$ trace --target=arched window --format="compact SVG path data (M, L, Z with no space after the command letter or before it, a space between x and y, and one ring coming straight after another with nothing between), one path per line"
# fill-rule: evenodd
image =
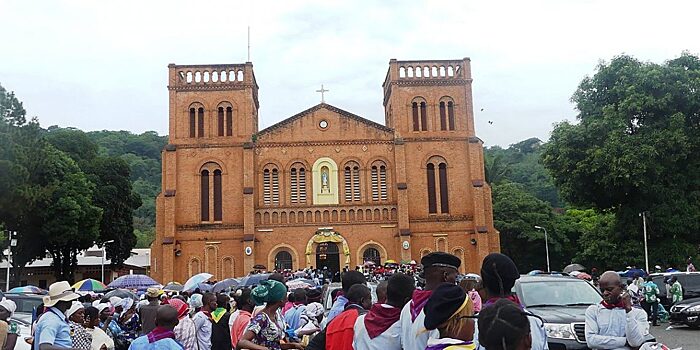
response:
M213 220L215 222L221 222L223 219L223 214L222 171L218 164L214 163L206 163L200 170L200 220L203 222L209 222Z
M275 256L275 270L280 271L286 270L290 270L293 268L292 263L292 258L291 254L287 251L282 250L284 251L279 251Z
M225 122L224 117L224 108L222 107L218 107L217 119L218 131L218 136L224 136L224 126Z
M306 169L304 165L300 163L296 163L292 165L290 172L290 200L292 204L301 204L306 203L306 177L307 173Z
M354 162L349 162L345 165L344 172L344 184L345 202L361 201L360 176L360 168L358 163Z
M440 204L440 212L444 214L449 213L449 202L447 168L445 160L441 157L436 157L430 158L430 160L426 166L427 178L428 204L428 211L430 214L434 214L438 212L437 205L438 201ZM435 174L436 168L438 169L438 175Z
M439 105L440 119L440 130L445 131L443 130L447 130L447 120L446 105L445 101L440 101Z
M263 204L268 205L279 205L279 172L276 167L271 165L272 166L266 166L263 172Z
M192 106L189 110L189 127L190 125L189 132L189 136L192 138L196 137L196 109Z
M440 122L441 130L455 130L454 102L451 97L442 97L439 104L440 116Z
M227 106L229 107L226 107L226 135L228 136L232 136L233 132L233 116L232 111L233 113L233 109L231 106Z
M200 205L201 213L201 221L209 221L210 216L209 215L209 171L205 169L201 171L201 207Z
M452 101L448 101L447 105L448 113L448 122L449 130L455 130L455 123L454 106L454 102Z
M371 181L372 201L384 201L388 200L387 172L387 168L385 163L381 161L377 161L372 164L371 169Z
M425 100L421 98L415 98L412 102L411 106L412 106L413 131L427 131L427 104Z
M377 266L381 264L381 259L379 251L375 248L371 247L366 249L363 253L363 262L365 263L369 261L370 261L374 262Z
M197 129L198 133L198 137L204 137L204 109L205 108L201 107L199 108L198 109L198 125Z

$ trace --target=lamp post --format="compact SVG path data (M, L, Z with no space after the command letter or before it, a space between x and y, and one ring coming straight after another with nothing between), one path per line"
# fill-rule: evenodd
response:
M548 244L548 237L546 228L537 225L533 227L544 231L545 239L546 256L547 268L547 272L551 272L550 266L550 262Z
M107 244L109 244L115 242L114 240L109 240L104 242L103 241L102 249L102 253L101 272L101 279L102 283L105 283L104 264L106 252L105 248Z
M650 273L649 267L648 252L647 236L646 219L646 212L643 212L638 215L641 216L643 220L643 226L644 240L645 260L646 274Z
M10 238L10 245L8 246L7 261L6 287L5 291L7 292L9 289L10 276L11 260L12 253L11 248L17 246L17 239L15 238L17 233L16 231L8 231Z

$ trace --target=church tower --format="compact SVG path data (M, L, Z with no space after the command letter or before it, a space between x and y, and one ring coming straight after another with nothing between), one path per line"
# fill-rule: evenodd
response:
M398 184L399 230L403 246L413 246L413 257L419 257L436 250L447 251L459 256L468 266L479 266L478 257L499 249L498 234L493 225L490 187L485 182L483 155L483 143L476 135L474 125L470 58L460 60L390 61L389 68L383 87L386 125L395 130L397 180ZM451 242L466 242L477 247L449 246ZM436 232L435 228L446 221L451 223L440 232Z

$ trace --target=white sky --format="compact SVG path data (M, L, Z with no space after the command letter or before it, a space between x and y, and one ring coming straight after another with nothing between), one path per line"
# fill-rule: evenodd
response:
M477 133L488 145L507 145L533 136L547 140L553 123L566 119L573 120L576 114L569 99L583 77L593 73L598 62L626 52L640 59L659 62L678 56L683 51L700 52L698 17L700 3L693 1L386 1L128 1L58 1L0 0L0 31L3 43L0 52L0 84L17 93L31 116L38 116L43 126L72 126L87 130L167 131L167 64L241 63L246 61L246 30L251 25L252 60L260 90L260 123L261 129L319 103L320 97L316 91L322 82L328 90L326 102L383 124L382 85L391 58L402 60L471 58Z

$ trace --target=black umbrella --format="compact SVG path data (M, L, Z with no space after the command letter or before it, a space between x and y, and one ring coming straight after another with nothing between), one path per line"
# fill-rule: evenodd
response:
M178 292L182 291L183 287L183 285L179 283L175 282L171 282L164 286L163 289L165 291L169 291Z
M138 296L134 293L128 290L124 289L115 289L105 294L105 297L108 298L115 296L121 298L131 298L136 301L139 300Z
M239 282L238 287L249 287L258 285L261 281L267 280L269 278L270 274L253 274L255 275L251 275L241 278L240 283Z
M226 279L218 282L214 284L212 291L216 293L216 292L220 292L231 288L237 287L240 283L238 279L232 278L228 278Z
M266 266L261 264L257 264L252 267L255 269L262 270L266 270Z

